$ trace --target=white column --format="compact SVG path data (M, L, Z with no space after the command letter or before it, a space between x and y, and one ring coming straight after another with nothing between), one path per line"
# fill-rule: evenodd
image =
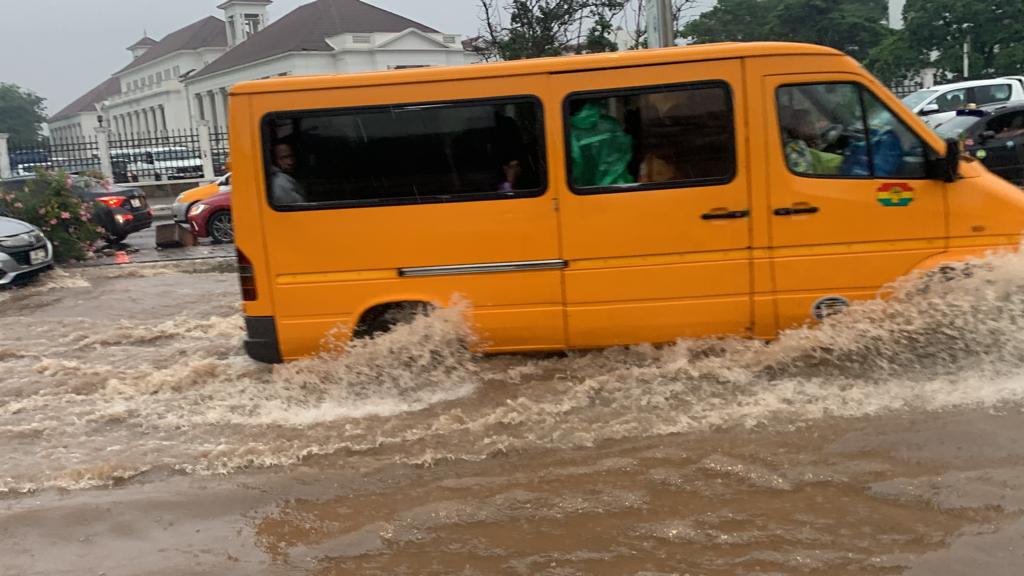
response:
M161 104L158 106L159 122L160 128L163 132L167 133L166 114L165 106Z
M12 172L9 159L8 144L9 133L0 133L0 179L6 179L12 177Z
M109 143L109 129L104 127L96 127L95 130L97 137L98 148L101 165L101 172L105 178L113 178L112 166Z
M212 180L215 176L213 162L211 141L210 134L210 122L203 120L198 123L198 134L200 145L204 178Z
M211 128L215 129L219 123L219 117L217 107L216 96L215 91L207 91L210 111L210 116L208 119L211 125Z

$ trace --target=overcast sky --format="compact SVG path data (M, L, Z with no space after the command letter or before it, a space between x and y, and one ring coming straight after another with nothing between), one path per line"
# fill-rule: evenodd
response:
M224 0L0 0L0 82L13 83L33 91L45 98L48 114L53 114L107 78L130 61L130 53L125 49L146 33L158 41L169 33L209 15L223 18L223 13L215 7ZM475 35L480 27L477 0L367 0L373 4L444 32L469 36ZM271 22L310 0L276 0L267 8Z

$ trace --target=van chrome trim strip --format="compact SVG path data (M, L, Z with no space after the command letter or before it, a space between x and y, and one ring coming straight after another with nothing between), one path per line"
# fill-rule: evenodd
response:
M420 267L412 267L399 269L399 276L406 277L451 275L502 272L523 271L555 269L565 269L568 263L564 260L539 260L537 261L525 261L479 264Z

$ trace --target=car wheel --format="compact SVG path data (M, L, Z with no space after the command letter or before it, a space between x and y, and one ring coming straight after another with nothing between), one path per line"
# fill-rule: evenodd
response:
M233 230L231 213L227 211L221 211L211 216L207 223L207 229L212 239L215 243L228 243L233 242Z

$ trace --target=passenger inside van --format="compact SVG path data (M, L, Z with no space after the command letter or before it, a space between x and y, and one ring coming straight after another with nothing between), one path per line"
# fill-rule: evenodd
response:
M570 115L570 149L572 165L572 180L574 185L579 187L610 186L635 183L629 169L633 156L633 138L624 131L621 121L606 112L599 101L592 100L573 103L576 110Z
M837 175L843 162L843 155L817 149L822 145L822 136L817 130L810 110L793 107L780 103L780 125L783 136L785 153L788 166L796 173L824 175Z
M293 176L296 162L293 150L290 144L282 142L273 146L273 163L271 169L271 187L273 203L277 205L284 205L302 203L306 201L303 187Z

